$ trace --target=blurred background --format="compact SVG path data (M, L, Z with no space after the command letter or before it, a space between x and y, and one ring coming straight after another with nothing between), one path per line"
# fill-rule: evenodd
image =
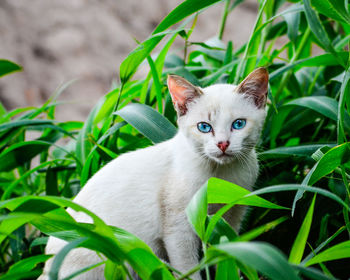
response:
M60 121L71 120L84 120L93 106L101 96L108 92L114 82L118 83L119 65L137 44L135 40L142 41L147 38L160 21L174 8L183 1L177 0L75 0L68 1L56 0L33 0L29 2L22 0L0 0L0 58L11 60L23 66L23 71L3 77L0 81L0 100L8 110L25 106L37 106L41 104L61 86L69 81L76 80L61 96L60 100L67 101L62 105L57 107L56 119ZM223 38L225 42L232 40L235 49L241 46L249 37L256 19L258 5L256 0L246 0L229 14ZM209 8L200 15L190 41L204 41L218 34L221 16L224 8L224 3ZM182 51L185 42L179 38L172 47L172 51ZM140 71L136 77L144 78L147 72Z

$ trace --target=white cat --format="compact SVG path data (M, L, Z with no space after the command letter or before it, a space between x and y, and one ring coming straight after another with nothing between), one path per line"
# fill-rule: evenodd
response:
M124 154L109 163L92 177L73 201L89 209L103 219L107 224L120 227L136 235L148 244L159 257L168 256L171 266L184 273L198 263L199 242L186 217L185 208L198 189L212 176L224 179L249 189L253 186L258 174L258 165L254 147L258 139L266 115L265 108L268 84L268 72L263 68L259 68L252 72L238 87L227 84L219 84L204 88L195 87L183 78L173 75L168 76L168 86L178 117L179 130L176 136L170 140L144 149ZM102 260L92 251L81 248L71 251L65 260L60 272L60 278ZM243 208L235 207L225 214L225 218L234 228L238 229L243 213ZM55 254L67 243L51 236L45 250L47 254ZM80 275L79 279L104 279L102 266ZM85 215L72 211L68 211L77 220L83 222L91 221ZM47 262L41 279L46 279L52 259ZM195 274L192 279L200 279L200 274ZM216 211L219 207L214 205L210 211Z

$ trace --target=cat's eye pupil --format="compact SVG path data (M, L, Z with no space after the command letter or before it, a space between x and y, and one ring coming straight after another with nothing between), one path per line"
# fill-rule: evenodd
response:
M244 119L238 119L234 121L232 125L232 128L238 130L244 128L246 124L246 120Z
M197 127L199 131L203 133L207 133L212 131L212 128L210 124L203 122L201 122L197 124Z

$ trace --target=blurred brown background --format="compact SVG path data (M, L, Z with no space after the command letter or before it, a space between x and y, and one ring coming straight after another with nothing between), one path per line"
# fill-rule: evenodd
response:
M118 72L120 63L136 45L134 38L141 41L148 37L152 31L165 16L182 1L178 0L72 0L68 1L56 0L0 0L0 58L11 60L23 66L24 71L0 78L0 100L8 110L18 107L40 105L60 86L74 79L78 80L61 95L60 100L69 101L64 105L57 106L57 119L61 121L68 120L84 120L91 109L98 99L109 90L113 81L118 82ZM257 10L257 0L249 0L241 4L229 15L224 35L224 42L232 40L235 48L239 47L248 39L256 18ZM196 28L190 39L192 41L204 41L216 35L219 29L224 3L219 3L200 14ZM184 43L179 39L173 48L181 49ZM141 72L138 77L143 78L146 74Z

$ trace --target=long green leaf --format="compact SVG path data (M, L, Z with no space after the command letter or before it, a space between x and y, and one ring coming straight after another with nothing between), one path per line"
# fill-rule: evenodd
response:
M39 263L42 263L52 257L49 255L39 255L35 256L29 257L18 262L11 266L7 273L4 275L2 275L1 280L3 276L9 276L12 274L14 274L22 272L28 272L35 268Z
M293 265L293 266L296 270L300 272L300 274L306 277L306 279L319 280L334 280L335 278L327 276L318 270L312 268L308 268L300 265Z
M255 228L235 238L235 241L248 241L253 240L262 234L265 233L270 230L275 228L278 225L282 223L288 219L289 218L285 216L263 225Z
M108 258L115 262L120 262L125 259L129 262L135 271L139 274L141 278L149 279L150 275L156 270L161 270L164 279L174 279L164 264L155 256L147 245L135 236L122 230L109 227L97 216L85 208L67 199L58 197L39 197L27 196L0 202L0 208L6 208L12 211L18 211L10 216L2 216L0 220L7 219L12 219L21 217L33 220L30 222L43 232L68 241L72 241L82 237L88 238L82 245L87 248L95 250L102 253ZM68 207L78 212L82 211L93 219L93 225L89 224L76 222L61 208ZM31 210L36 212L31 214ZM59 208L53 211L57 207L61 207Z
M337 121L338 108L338 103L335 99L325 96L311 96L307 97L304 97L296 99L293 100L285 104L285 106L291 106L291 105L304 107L315 111L335 121Z
M289 209L270 202L260 197L255 196L253 197L248 195L252 193L244 188L233 183L217 178L209 178L207 190L208 188L208 203L223 203L227 204L232 203L247 205L259 207L263 207L273 209Z
M302 259L306 244L309 234L311 226L313 216L314 208L316 197L316 195L314 195L312 202L306 215L300 229L296 238L294 241L289 257L289 262L296 264L300 264L300 263Z
M53 143L37 140L32 141L20 142L13 145L0 154L0 171L8 171L18 167L29 161L37 155L48 149Z
M64 259L71 250L77 247L87 240L87 238L83 237L70 242L61 249L54 258L52 264L50 268L49 275L50 280L57 280L58 278L59 270L61 266L63 263Z
M323 1L315 0L311 0L311 2L312 6L316 8L318 12L319 12L329 17L338 21L342 21L346 22L350 25L350 16L345 7L345 1L343 0L321 0Z
M309 186L314 184L319 180L326 175L330 173L337 167L343 164L345 164L349 165L350 159L350 147L348 143L343 144L335 147L329 150L316 164L316 166L314 170L313 168L312 174L308 182Z
M312 144L308 145L303 145L287 147L280 147L273 149L268 150L259 154L259 158L262 160L277 159L281 158L300 157L311 157L311 155L321 148L326 146L329 147L333 147L336 145L332 144Z
M226 212L236 204L246 205L276 209L287 209L287 208L277 205L257 196L252 197L248 197L249 191L232 183L216 178L210 178L208 181L194 196L186 209L186 213L190 222L197 233L201 240L208 241L216 225L224 214ZM224 206L211 218L207 227L205 226L207 214L207 203L221 203L228 204Z
M137 103L133 103L126 106L120 110L114 113L121 117L154 143L157 143L173 138L177 131L173 124L160 114L152 108L146 105Z
M197 191L186 208L186 211L187 217L190 223L197 234L201 239L202 240L204 240L205 232L205 223L206 221L208 208L207 203L207 189L208 183L205 184L205 185L201 187L199 191Z
M49 165L59 163L63 160L53 160L51 161L47 161L31 169L26 172L19 178L10 184L6 189L1 198L1 200L9 199L10 198L12 193L18 184L19 184L29 176L41 169Z
M339 60L338 62L337 57L339 57L343 60L345 60L349 57L349 53L347 52L337 52L336 56L332 53L328 53L313 57L301 59L294 62L285 66L279 68L273 72L269 75L269 80L271 81L279 77L283 74L289 70L296 68L299 69L305 67L318 67L321 65L326 66L339 65Z
M340 91L340 97L337 117L338 115L338 123L337 128L338 144L341 144L346 141L345 131L344 127L346 126L345 120L347 119L344 117L348 116L345 107L346 101L347 103L349 99L350 85L350 69L349 67L345 73L344 78ZM347 104L348 107L350 104Z
M0 127L0 132L10 129L15 128L31 126L39 126L47 124L53 124L54 121L48 120L15 120L17 121L13 121L1 124Z
M275 248L268 244L256 242L235 242L231 243L227 243L216 245L214 245L208 249L207 256L208 260L217 258L221 255L233 258L257 270L272 280L295 280L300 279L297 275L295 271L287 261L285 257Z
M345 62L342 57L341 58L335 50L329 38L327 33L322 24L316 12L312 9L311 5L310 0L304 0L304 4L305 14L309 25L311 30L323 48L334 55L340 65L345 66Z
M347 258L350 258L350 241L344 241L329 248L310 259L305 265L305 266L309 266L315 264L328 261Z
M249 194L247 194L248 197L262 194L279 192L288 191L301 190L319 194L329 198L335 201L343 207L348 211L350 212L350 207L338 196L326 190L315 187L308 186L295 184L282 184L280 185L270 186L253 192Z
M165 35L171 32L163 32L173 25L178 22L190 15L218 2L222 0L186 0L169 13L156 28L152 34L152 36L137 47L136 47L120 65L120 78L122 83L126 83L132 76L136 71L137 68L140 64L151 52L159 42L163 39Z

